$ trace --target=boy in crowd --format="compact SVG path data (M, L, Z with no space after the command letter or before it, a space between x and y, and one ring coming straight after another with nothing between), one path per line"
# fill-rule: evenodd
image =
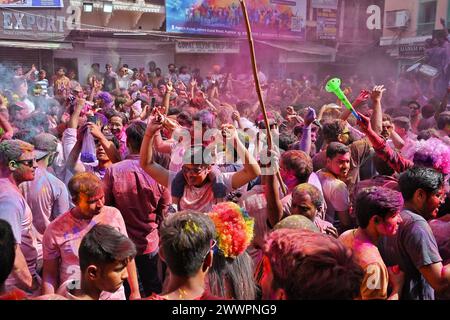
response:
M65 292L66 297L73 300L99 300L102 292L108 292L113 293L120 289L123 283L128 278L127 269L128 263L133 260L136 253L136 249L134 244L131 240L111 226L99 224L97 224L83 237L78 252L80 262L81 278L80 289L74 288Z

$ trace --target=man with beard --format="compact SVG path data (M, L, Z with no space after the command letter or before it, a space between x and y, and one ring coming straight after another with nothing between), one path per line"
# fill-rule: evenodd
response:
M317 174L322 185L323 194L327 205L325 220L331 223L333 223L340 233L351 228L353 224L349 213L350 205L349 190L344 181L347 179L350 169L350 163L351 159L350 152L350 148L339 142L333 142L328 145L326 152L326 167L318 172Z
M443 266L442 261L435 238L427 221L435 217L441 203L445 200L444 181L444 175L431 168L419 167L414 167L401 174L399 181L399 185L404 201L404 207L401 213L402 222L396 235L392 237L382 237L378 245L381 254L387 266L398 265L405 274L405 281L401 296L404 300L434 300L435 293L448 293L450 289L450 265Z

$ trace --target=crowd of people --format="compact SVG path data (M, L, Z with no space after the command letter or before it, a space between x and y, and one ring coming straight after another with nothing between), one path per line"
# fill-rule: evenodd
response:
M146 67L132 68L120 62L116 71L111 64L93 64L87 79L77 81L76 74L59 67L50 80L45 70L16 66L11 80L1 86L0 107L0 299L157 300L364 299L423 300L450 298L450 222L448 177L450 173L450 112L447 101L449 91L437 92L433 86L421 86L413 74L379 83L360 74L343 79L343 88L359 116L359 120L333 95L324 90L327 79L304 75L289 79L272 79L258 71L267 113L262 112L251 73L225 72L217 64L206 74L187 66L168 65L166 75L152 60ZM405 88L404 82L418 83Z

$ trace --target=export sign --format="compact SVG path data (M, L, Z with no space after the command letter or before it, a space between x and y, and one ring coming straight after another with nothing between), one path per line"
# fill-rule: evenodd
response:
M68 35L70 31L76 28L75 20L71 14L67 14L64 10L58 9L56 10L29 10L25 11L13 10L12 11L4 10L0 11L0 38L6 39L23 40L34 40L59 41L63 40L64 37Z

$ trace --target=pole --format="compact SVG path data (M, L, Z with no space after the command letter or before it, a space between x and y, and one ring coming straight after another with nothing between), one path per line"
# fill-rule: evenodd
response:
M259 79L256 61L254 45L250 23L247 10L246 5L244 0L240 0L240 2L243 13L246 26L247 36L249 44L250 54L252 64L252 68L255 85L258 97L259 103L261 107L267 132L267 136L268 150L272 149L272 138L267 113L265 106ZM278 179L283 192L285 195L287 192L286 187L284 184L278 169L276 175Z

